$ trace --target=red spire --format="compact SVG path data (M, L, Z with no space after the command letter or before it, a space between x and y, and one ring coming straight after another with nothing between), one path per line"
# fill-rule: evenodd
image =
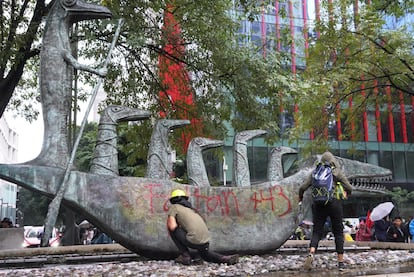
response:
M162 88L164 89L159 92L161 109L160 114L161 117L173 117L177 119L190 119L191 126L182 128L182 140L183 152L185 153L192 136L197 135L201 130L201 120L195 117L195 105L193 97L193 91L191 87L188 73L182 60L185 52L184 44L181 38L180 24L176 21L172 11L174 10L172 5L167 5L164 15L163 35L166 42L159 57L159 72Z

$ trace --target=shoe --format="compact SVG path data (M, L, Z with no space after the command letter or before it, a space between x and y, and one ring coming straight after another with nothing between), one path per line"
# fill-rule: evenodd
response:
M190 255L186 254L180 254L175 260L176 263L179 263L185 265L190 265L191 263L191 259Z
M307 270L311 270L313 266L314 255L313 254L309 254L306 258L304 264L304 269Z
M233 265L237 263L238 263L239 257L236 253L235 255L231 255L225 256L222 257L222 262L227 264L228 265Z
M199 257L196 257L192 259L191 262L192 265L199 265L203 264L204 260Z
M344 262L338 262L338 267L339 271L344 271L346 268Z

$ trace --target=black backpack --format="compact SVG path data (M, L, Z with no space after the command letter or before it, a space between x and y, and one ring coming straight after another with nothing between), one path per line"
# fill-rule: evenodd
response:
M319 204L323 204L325 205L331 202L334 197L334 179L331 165L323 163L318 163L315 169L312 174L312 195L314 203Z

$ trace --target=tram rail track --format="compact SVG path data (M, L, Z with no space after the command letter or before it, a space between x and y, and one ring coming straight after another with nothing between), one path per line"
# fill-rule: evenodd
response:
M102 262L128 262L132 261L145 260L146 258L134 253L118 244L106 244L104 245L79 245L69 246L29 248L25 249L12 249L0 251L0 268L16 268L39 267L56 264L84 264Z
M4 250L0 251L0 269L13 268L23 268L40 267L54 265L87 264L111 262L116 263L123 263L135 261L144 261L148 259L129 250L118 244L104 244L100 245L81 245L38 248L16 249ZM345 251L349 253L352 252L365 251L373 249L402 249L414 251L414 244L400 243L361 242L360 242L345 242ZM263 254L265 255L280 254L290 255L301 254L307 251L309 241L294 241L288 241L280 248L270 253ZM334 241L321 241L318 250L320 252L326 252L335 251Z

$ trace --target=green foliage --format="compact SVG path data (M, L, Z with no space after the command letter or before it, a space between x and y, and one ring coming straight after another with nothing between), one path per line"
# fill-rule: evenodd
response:
M238 20L256 20L261 16L261 12L274 6L274 1L227 0L211 1L150 1L98 0L90 2L102 3L110 8L114 16L114 21L102 20L81 22L71 40L79 43L79 56L84 60L94 61L94 66L98 66L105 60L116 26L115 19L124 18L125 23L109 66L104 88L108 95L107 104L119 104L151 110L156 117L162 109L160 95L168 89L160 80L158 63L160 56L179 63L189 72L191 88L196 107L188 111L188 118L201 119L202 135L220 139L226 136L225 121L230 121L235 130L264 129L269 131L268 142L279 139L279 119L282 112L292 112L294 107L285 103L296 103L300 109L295 116L297 127L288 131L286 138L294 140L312 130L318 138L316 142L326 141L325 128L337 119L336 108L341 107L342 124L350 138L359 139L351 134L350 122L360 116L365 107L371 107L389 101L387 96L373 93L373 80L377 80L382 88L386 83L412 96L413 71L410 65L414 62L411 51L413 43L412 35L404 28L395 31L383 30L383 15L400 15L413 9L413 1L393 1L373 0L371 5L360 5L357 17L351 17L348 11L356 1L347 0L329 8L327 0L322 1L322 9L332 9L332 17L325 16L312 31L321 35L318 39L311 38L306 70L299 76L293 76L290 69L290 53L267 52L265 59L261 53L263 49L250 45L239 46L236 34L240 26ZM18 92L12 100L13 108L31 119L38 115L31 100L39 98L36 88L38 62L35 58L39 49L41 29L37 24L30 25L31 18L43 18L52 2L47 7L44 0L28 1L26 7L18 0L13 10L8 1L1 4L2 50L0 54L0 83L16 65L16 61L24 61L27 72L20 81ZM169 118L179 118L188 107L181 103L175 103L174 107L165 110ZM171 11L179 29L163 28L164 12L168 7ZM94 85L98 77L80 71L79 82ZM165 51L167 40L172 35L177 38L177 49L172 54ZM289 45L291 38L289 32L281 31L283 45ZM87 100L88 90L80 92L79 97ZM22 45L30 46L26 52L18 52ZM352 110L347 104L351 96L353 101ZM180 138L180 130L172 134ZM399 96L393 92L391 99ZM358 133L359 125L352 131ZM139 128L150 128L144 125ZM285 15L282 8L280 14Z
M44 0L39 0L35 1L0 1L0 101L0 115L2 115L12 97L16 87L20 81L20 95L12 101L12 105L18 109L17 111L26 116L30 120L37 118L37 112L35 108L27 98L35 98L36 93L32 90L26 91L25 88L30 88L33 83L35 74L23 74L25 66L30 67L37 63L32 58L37 56L40 49L38 43L41 31L40 27L42 19L48 8Z
M91 160L92 160L96 143L97 137L98 123L90 122L85 125L84 131L80 140L79 143L78 149L77 149L74 163L78 170L86 172L89 172Z
M406 14L407 13L414 12L414 2L410 0L391 1L387 0L374 0L376 1L372 1L372 9L381 13L396 16L397 18L402 16Z
M403 189L400 187L395 187L390 191L388 191L388 195L391 196L392 201L396 203L399 206L404 203L411 203L414 199L414 191L408 192L408 190L407 189Z
M118 129L118 166L120 176L129 176L142 177L145 175L146 163L146 157L148 150L148 146L152 130L149 121L143 121L142 123L126 124L128 123L119 124ZM79 171L89 172L94 153L95 145L96 147L98 124L93 122L86 125L77 150L74 164Z
M166 90L160 79L158 69L159 56L164 55L171 60L180 62L190 74L193 93L196 107L189 111L188 118L202 119L202 135L218 138L224 138L226 130L222 121L232 120L233 127L238 130L253 128L261 128L269 130L272 139L277 139L280 99L277 91L284 91L286 97L296 90L295 79L286 67L289 61L282 53L269 54L265 60L260 53L261 49L247 46L239 47L236 43L236 32L240 25L231 17L233 5L241 8L240 18L257 17L263 8L254 1L208 1L196 2L180 0L172 2L154 1L125 2L117 1L105 2L114 13L116 18L121 17L126 20L118 43L116 53L111 61L104 88L108 93L108 103L142 107L154 111L155 116L162 108L160 104L160 93ZM115 28L110 25L99 25L89 22L82 25L81 37L88 37L84 34L94 34L98 40L91 37L81 49L81 54L99 61L104 59L111 36L107 31ZM177 47L185 46L185 52L179 51L168 55L164 49L170 29L163 29L160 24L164 17L163 10L173 3L174 17L179 27L181 45ZM182 111L189 107L176 102L174 108L166 110L169 118L179 118ZM267 0L264 5L270 4Z
M121 124L118 128L118 147L119 151L118 155L119 161L119 174L122 176L127 176L144 177L146 172L146 165L149 143L152 132L152 127L149 121L138 122L140 123L128 124Z
M312 130L317 138L316 142L327 141L326 131L329 124L338 121L338 110L341 109L341 121L345 140L362 140L355 134L363 134L359 123L364 111L375 109L376 105L382 105L389 102L400 103L398 90L406 94L405 101L409 104L409 95L414 95L412 83L414 79L413 70L411 66L414 62L414 56L411 50L414 40L411 34L407 32L404 26L396 30L388 30L384 28L384 20L385 12L392 14L390 10L383 10L383 14L378 12L379 1L372 1L373 5L359 6L359 14L354 17L345 12L355 1L341 1L341 5L331 7L333 16L325 18L317 23L315 31L321 36L311 41L306 69L301 76L303 83L297 98L301 112L298 116L300 124L295 132L298 136ZM328 1L322 1L322 7L328 10ZM391 94L386 95L386 86L390 86ZM389 3L393 2L392 7L397 8L396 1L383 1ZM399 5L400 12L404 9ZM348 104L352 100L352 107Z
M19 201L17 207L23 214L23 225L35 225L39 226L44 224L50 200L46 197L38 193L33 192L20 187L19 194Z

